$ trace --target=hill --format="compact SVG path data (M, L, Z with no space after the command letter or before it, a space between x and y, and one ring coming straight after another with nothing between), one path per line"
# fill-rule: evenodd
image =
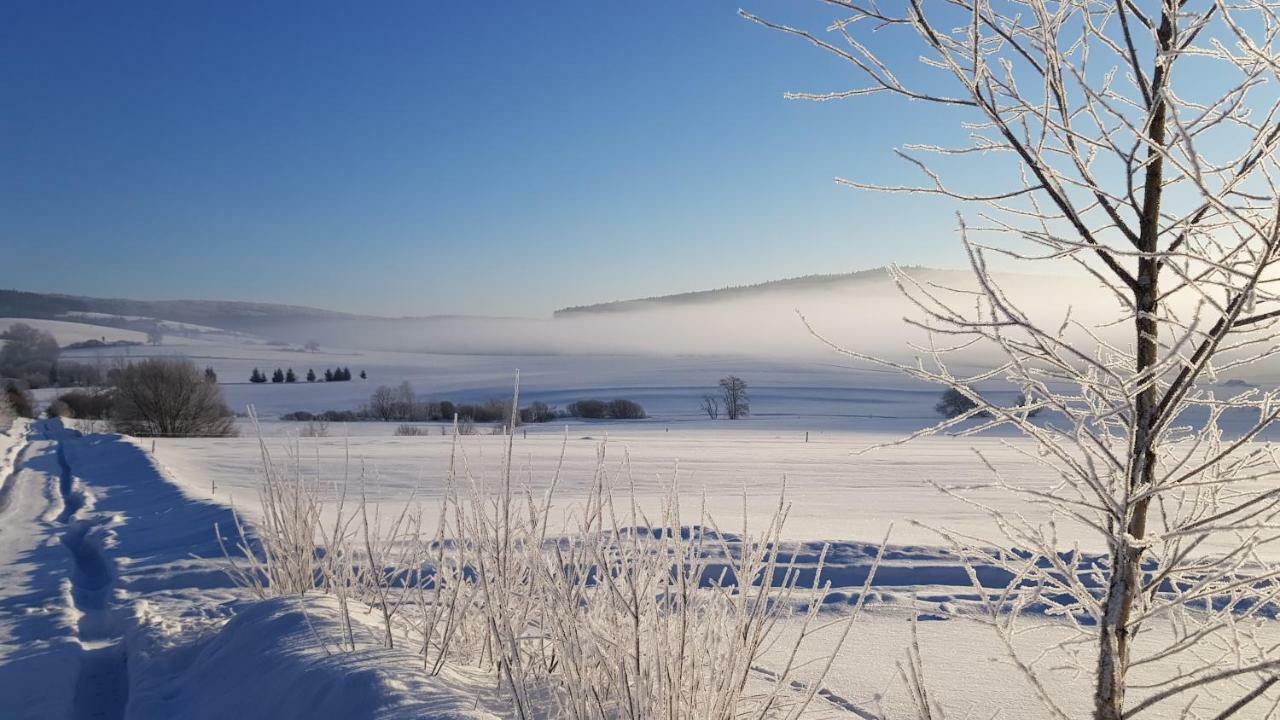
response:
M62 319L74 317L105 326L118 326L141 317L250 333L256 333L290 322L325 320L360 320L363 316L302 306L237 301L183 300L140 300L37 293L14 290L0 290L0 316L41 319Z
M817 274L717 289L697 291L568 307L555 311L555 317L660 309L664 307L695 305L749 299L783 293L815 293L850 290L857 290L861 286L885 284L889 283L888 268L881 267L854 272L831 274ZM968 271L942 270L918 266L902 266L915 277L965 279L971 275Z

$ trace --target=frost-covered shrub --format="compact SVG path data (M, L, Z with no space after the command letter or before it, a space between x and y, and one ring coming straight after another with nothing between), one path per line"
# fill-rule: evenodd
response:
M35 414L35 401L30 391L25 389L14 382L8 382L4 392L5 403L9 411L18 417L33 418Z
M343 650L355 650L365 634L352 631L354 613L371 614L381 622L383 645L414 649L431 675L449 666L474 666L491 673L512 704L512 717L706 719L797 718L817 691L862 607L836 620L820 615L829 587L822 579L826 549L820 553L809 584L800 585L796 556L785 549L781 533L789 506L780 501L775 515L753 533L745 524L726 535L704 511L694 525L683 525L678 489L671 485L656 517L642 515L638 497L614 498L603 445L589 496L565 515L576 519L565 536L553 536L555 496L513 484L518 474L508 459L497 478L477 477L463 459L461 430L455 430L455 450L435 533L421 535L421 512L411 504L385 518L366 498L321 500L322 479L311 475L296 446L280 465L262 444L265 482L257 544L248 540L243 525L229 571L262 598L324 592L335 598L346 625ZM859 598L866 598L880 557L876 558ZM506 458L511 459L515 435L508 435Z
M401 436L412 437L429 435L429 428L423 426L402 424L396 427L393 434L396 436Z
M326 410L318 413L314 413L307 411L297 411L283 414L279 416L279 420L294 422L309 422L313 420L323 420L330 423L337 422L354 422L368 418L368 414L353 411Z
M642 406L637 402L625 399L614 399L609 402L608 407L608 417L615 419L644 419L646 414Z
M595 400L582 400L571 403L567 406L566 410L570 416L588 419L604 419L608 417L608 403L600 400Z
M109 390L98 391L82 390L77 390L61 394L56 400L71 413L63 417L73 417L83 419L105 419L109 417L114 401L113 393Z
M619 398L608 401L593 399L580 400L569 404L566 408L566 415L587 419L642 419L647 416L641 404L631 400Z
M552 421L558 417L558 413L555 407L540 401L535 401L525 408L521 409L520 413L520 417L523 422L530 423L543 423Z
M329 436L329 422L323 418L317 418L307 422L299 429L298 434L301 437L307 437L316 438Z
M72 409L64 402L60 400L55 400L47 406L45 413L46 417L51 418L75 419L76 415Z
M461 417L466 417L477 423L488 423L501 422L508 419L511 411L510 405L500 400L490 400L482 404L461 404L456 406L456 413Z

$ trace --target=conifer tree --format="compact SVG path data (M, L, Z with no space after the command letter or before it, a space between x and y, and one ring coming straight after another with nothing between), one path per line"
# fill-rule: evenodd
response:
M284 382L284 374L282 369L277 368L273 374L271 380L274 383L280 383Z
M285 382L290 383L294 383L297 381L297 377L292 368L289 368L285 375Z
M306 382L315 382L317 378L316 374L313 369L309 369L306 378Z

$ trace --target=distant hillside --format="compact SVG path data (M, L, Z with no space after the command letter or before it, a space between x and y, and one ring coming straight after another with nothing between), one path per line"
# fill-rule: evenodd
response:
M163 300L155 301L82 297L69 295L36 293L13 290L0 290L0 316L45 319L59 319L70 313L98 313L117 316L137 316L252 333L275 327L283 322L325 320L357 320L362 316L301 306L233 301L181 300ZM107 321L93 321L98 324L111 326Z
M725 288L617 301L563 308L553 313L557 318L577 315L622 312L682 305L692 305L742 299L782 292L790 293L840 290L850 286L872 283L888 282L888 268L882 267L855 272L834 274L818 274ZM943 275L969 275L968 271L941 270L916 266L903 266L903 270L914 274Z

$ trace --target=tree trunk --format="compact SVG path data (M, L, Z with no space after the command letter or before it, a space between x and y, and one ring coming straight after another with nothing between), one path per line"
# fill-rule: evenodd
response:
M1142 559L1150 499L1132 502L1132 496L1153 482L1156 459L1155 422L1159 402L1158 387L1152 374L1158 361L1158 259L1151 255L1139 257L1137 282L1133 292L1135 301L1136 373L1141 389L1135 398L1131 434L1132 440L1123 506L1126 511L1123 534L1113 533L1111 553L1111 574L1101 624L1094 713L1095 720L1123 720L1127 671L1129 667L1131 633L1137 629L1129 626L1133 605L1140 591ZM1163 186L1163 157L1156 149L1165 147L1167 105L1164 98L1167 76L1165 61L1158 61L1151 82L1151 112L1148 133L1149 145L1138 243L1140 252L1153 254L1158 251L1161 197ZM1171 46L1174 33L1167 3L1158 33L1158 44L1165 50Z

